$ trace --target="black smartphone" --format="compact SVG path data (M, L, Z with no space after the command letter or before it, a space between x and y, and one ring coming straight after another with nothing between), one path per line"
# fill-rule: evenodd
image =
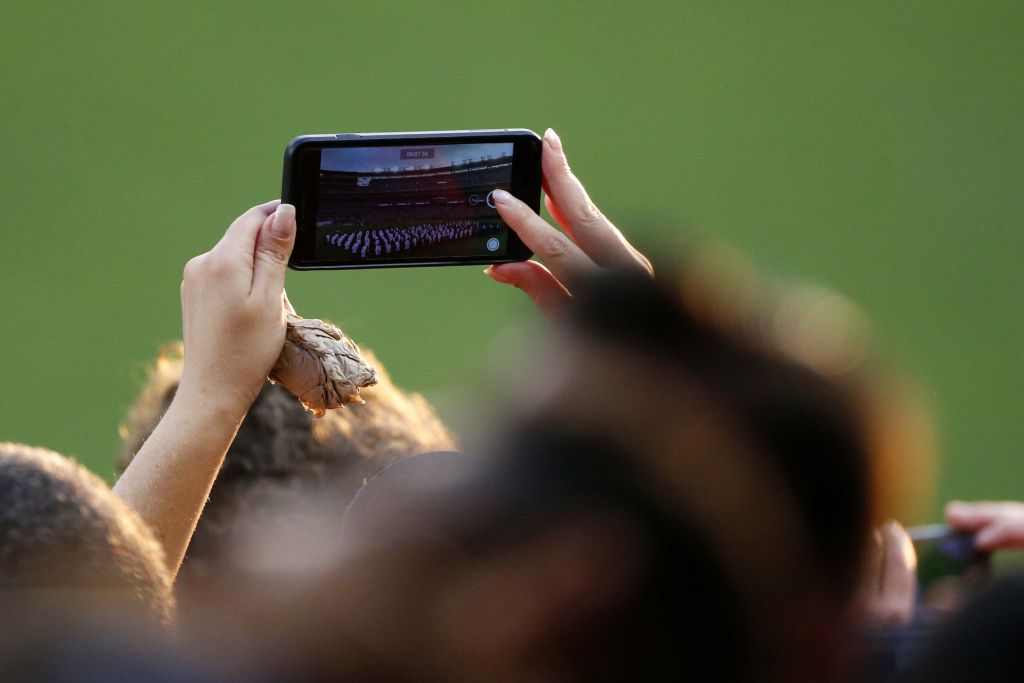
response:
M924 593L940 587L947 588L955 584L959 592L970 592L988 581L990 570L990 555L975 546L973 534L954 530L943 523L908 528L907 532L913 542L917 556L917 570L919 586Z
M536 133L523 129L310 135L293 138L285 152L282 200L296 207L298 233L289 266L299 270L503 263L528 259L532 254L498 215L491 194L496 189L507 190L539 213L541 182L541 142Z

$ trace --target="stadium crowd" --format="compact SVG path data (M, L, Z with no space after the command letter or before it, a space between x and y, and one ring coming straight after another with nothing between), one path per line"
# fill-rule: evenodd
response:
M1024 581L1012 574L973 594L956 585L942 610L927 610L917 591L914 548L896 517L924 469L907 472L907 463L929 460L928 423L910 385L873 365L855 316L837 294L767 282L729 259L695 259L654 272L649 261L599 212L569 168L559 138L549 129L542 144L547 205L561 232L505 191L493 194L500 215L540 260L491 266L486 274L527 294L551 321L541 339L510 364L494 422L461 447L424 398L397 388L386 373L360 404L314 420L293 397L265 379L285 339L284 273L295 235L294 208L273 201L242 213L213 248L186 264L181 288L184 343L166 348L126 417L114 488L57 452L0 443L0 679L16 681L596 680L805 681L1012 681L1024 675ZM1024 545L1024 506L1013 503L951 503L946 520L986 553ZM345 249L404 247L407 234L382 231L338 238Z
M342 249L362 258L379 256L411 251L419 247L428 246L463 239L497 231L500 225L493 222L483 222L471 220L462 220L389 228L360 229L350 232L335 231L324 236L326 243Z
M434 196L421 192L397 198L392 196L385 201L376 201L371 197L353 195L330 202L322 201L318 208L317 222L322 225L334 223L349 224L359 227L392 223L411 223L427 221L456 221L467 217L475 219L494 219L496 210L486 204L486 197L492 188L464 188L450 194Z

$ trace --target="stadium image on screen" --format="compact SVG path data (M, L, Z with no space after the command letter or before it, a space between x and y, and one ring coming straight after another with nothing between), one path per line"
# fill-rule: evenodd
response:
M425 259L455 256L477 257L502 256L507 250L507 227L496 212L491 194L497 188L509 190L512 177L513 143L456 144L421 146L380 146L329 148L321 151L316 230L315 257L330 260Z

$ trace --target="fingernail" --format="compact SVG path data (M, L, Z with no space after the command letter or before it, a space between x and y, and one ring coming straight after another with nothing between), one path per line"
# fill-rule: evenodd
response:
M505 282L505 280L499 269L498 269L493 266L489 266L482 271L490 277L495 280L501 282Z
M964 503L960 501L950 501L947 505L945 510L947 514L955 514L953 515L961 514L965 509Z
M270 228L271 233L276 237L280 239L287 239L291 237L295 228L295 207L289 204L280 204L276 210Z
M559 137L555 131L551 128L548 128L545 132L544 136L549 142L556 150L561 151L562 149L562 145Z
M495 189L492 194L494 201L501 204L506 204L511 202L512 196L510 193L502 189Z

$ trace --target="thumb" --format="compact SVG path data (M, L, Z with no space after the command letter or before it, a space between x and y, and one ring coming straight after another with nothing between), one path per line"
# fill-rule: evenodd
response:
M254 256L252 291L279 298L283 289L287 264L294 245L296 231L295 208L289 204L281 204L262 226L257 238Z

